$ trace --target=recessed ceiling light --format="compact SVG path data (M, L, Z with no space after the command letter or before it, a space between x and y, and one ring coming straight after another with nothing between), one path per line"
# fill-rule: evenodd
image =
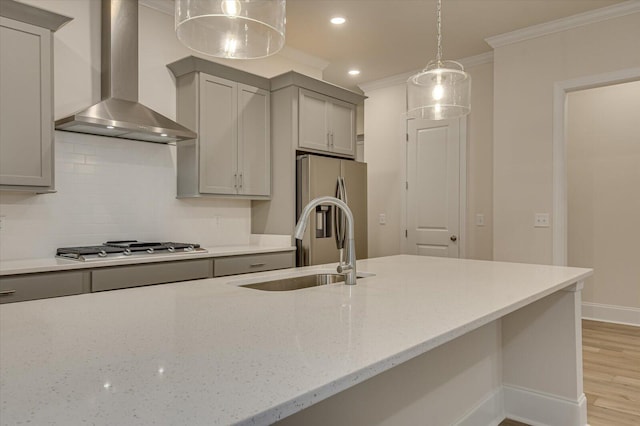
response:
M167 137L169 135L165 133L163 133L159 136L163 137Z
M106 126L107 129L114 129L114 126Z
M334 17L329 21L333 24L338 25L344 24L346 21L347 20L343 17L339 17Z
M349 69L348 73L353 76L358 75L360 74L360 70L354 69L350 70Z

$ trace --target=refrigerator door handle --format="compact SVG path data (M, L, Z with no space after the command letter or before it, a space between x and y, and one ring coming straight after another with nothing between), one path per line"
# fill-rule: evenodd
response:
M344 180L344 177L340 176L339 179L341 180L342 186L342 191L343 191L341 200L348 204L348 199L347 195L346 184Z
M338 250L344 249L345 240L346 236L346 217L340 209L334 208L335 239ZM346 203L346 190L344 180L340 175L337 180L336 198L340 199Z
M346 241L346 229L347 225L346 220L346 215L340 209L341 227L341 236L340 234L341 242L341 246L345 251L348 250L345 243ZM340 200L341 200L348 205L348 199L347 195L346 184L344 180L344 177L340 176L339 180L341 184L341 195Z
M334 236L336 244L337 250L342 250L343 246L341 242L340 233L341 235L341 213L339 208L332 207L333 211L334 232ZM338 177L336 183L336 191L335 196L337 199L341 199L342 192L341 189L341 184L340 177ZM342 260L340 255L340 257L340 263Z

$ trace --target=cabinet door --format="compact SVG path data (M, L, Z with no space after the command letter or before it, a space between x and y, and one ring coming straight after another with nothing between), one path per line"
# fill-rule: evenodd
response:
M294 251L280 252L259 254L245 255L217 258L214 259L214 277L233 275L273 270L291 268L295 267L294 255Z
M93 292L126 288L139 286L159 284L199 279L208 278L213 276L213 264L211 259L198 259L196 260L184 260L172 262L161 262L149 264L121 266L115 267L98 268L92 271L91 290Z
M329 151L330 147L330 139L328 123L328 108L330 105L327 101L328 97L304 89L300 89L299 100L299 139L298 143L299 147L323 151Z
M199 77L199 90L200 102L198 139L199 145L199 188L201 193L212 194L235 194L237 190L238 177L237 162L237 83L202 73Z
M270 126L270 95L268 91L238 83L238 167L240 175L239 182L239 193L246 195L269 196L270 192L271 161Z
M330 104L330 119L331 147L333 152L350 156L355 157L356 142L355 133L355 105L337 100L332 100Z
M7 276L0 277L0 304L55 297L80 294L89 292L90 282L90 274L88 270L82 271L50 272Z
M0 185L11 185L46 187L52 185L53 175L52 151L53 147L52 80L51 57L51 35L50 30L0 17Z

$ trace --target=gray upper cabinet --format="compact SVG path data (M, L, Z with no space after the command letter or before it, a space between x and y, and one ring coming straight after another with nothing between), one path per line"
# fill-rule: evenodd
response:
M53 108L53 63L52 32L72 19L10 0L2 0L0 4L0 94L0 179L0 189L36 192L49 192L53 190L54 181Z
M196 140L177 143L178 177L178 197L221 196L254 199L268 199L271 193L270 95L269 80L228 67L193 57L189 57L168 65L177 79L177 121L199 133Z
M272 172L271 176L273 184L270 201L256 200L252 202L252 234L290 234L295 226L296 204L296 156L300 151L327 154L336 157L355 158L356 148L356 106L366 98L362 95L349 90L291 71L271 79L271 104Z
M287 104L295 118L295 122L290 123L293 139L293 147L301 151L323 153L342 157L355 158L356 152L356 105L364 100L364 96L326 82L319 80L292 71L275 77L271 81L272 97L276 94ZM272 117L272 125L277 126L284 125L286 118L281 120L279 112L274 111Z
M352 104L301 88L299 92L299 131L298 148L326 152L352 157L355 157L356 143L356 133L355 129L356 117L356 106Z

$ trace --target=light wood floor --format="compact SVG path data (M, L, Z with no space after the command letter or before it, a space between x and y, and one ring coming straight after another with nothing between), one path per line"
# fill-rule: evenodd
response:
M640 426L640 327L637 327L583 320L583 357L584 389L587 399L587 410L588 422L590 426ZM499 426L526 425L522 423L506 420Z
M587 397L588 404L587 409L589 426L640 426L640 327L628 326L583 320L583 352L584 374L584 391Z

